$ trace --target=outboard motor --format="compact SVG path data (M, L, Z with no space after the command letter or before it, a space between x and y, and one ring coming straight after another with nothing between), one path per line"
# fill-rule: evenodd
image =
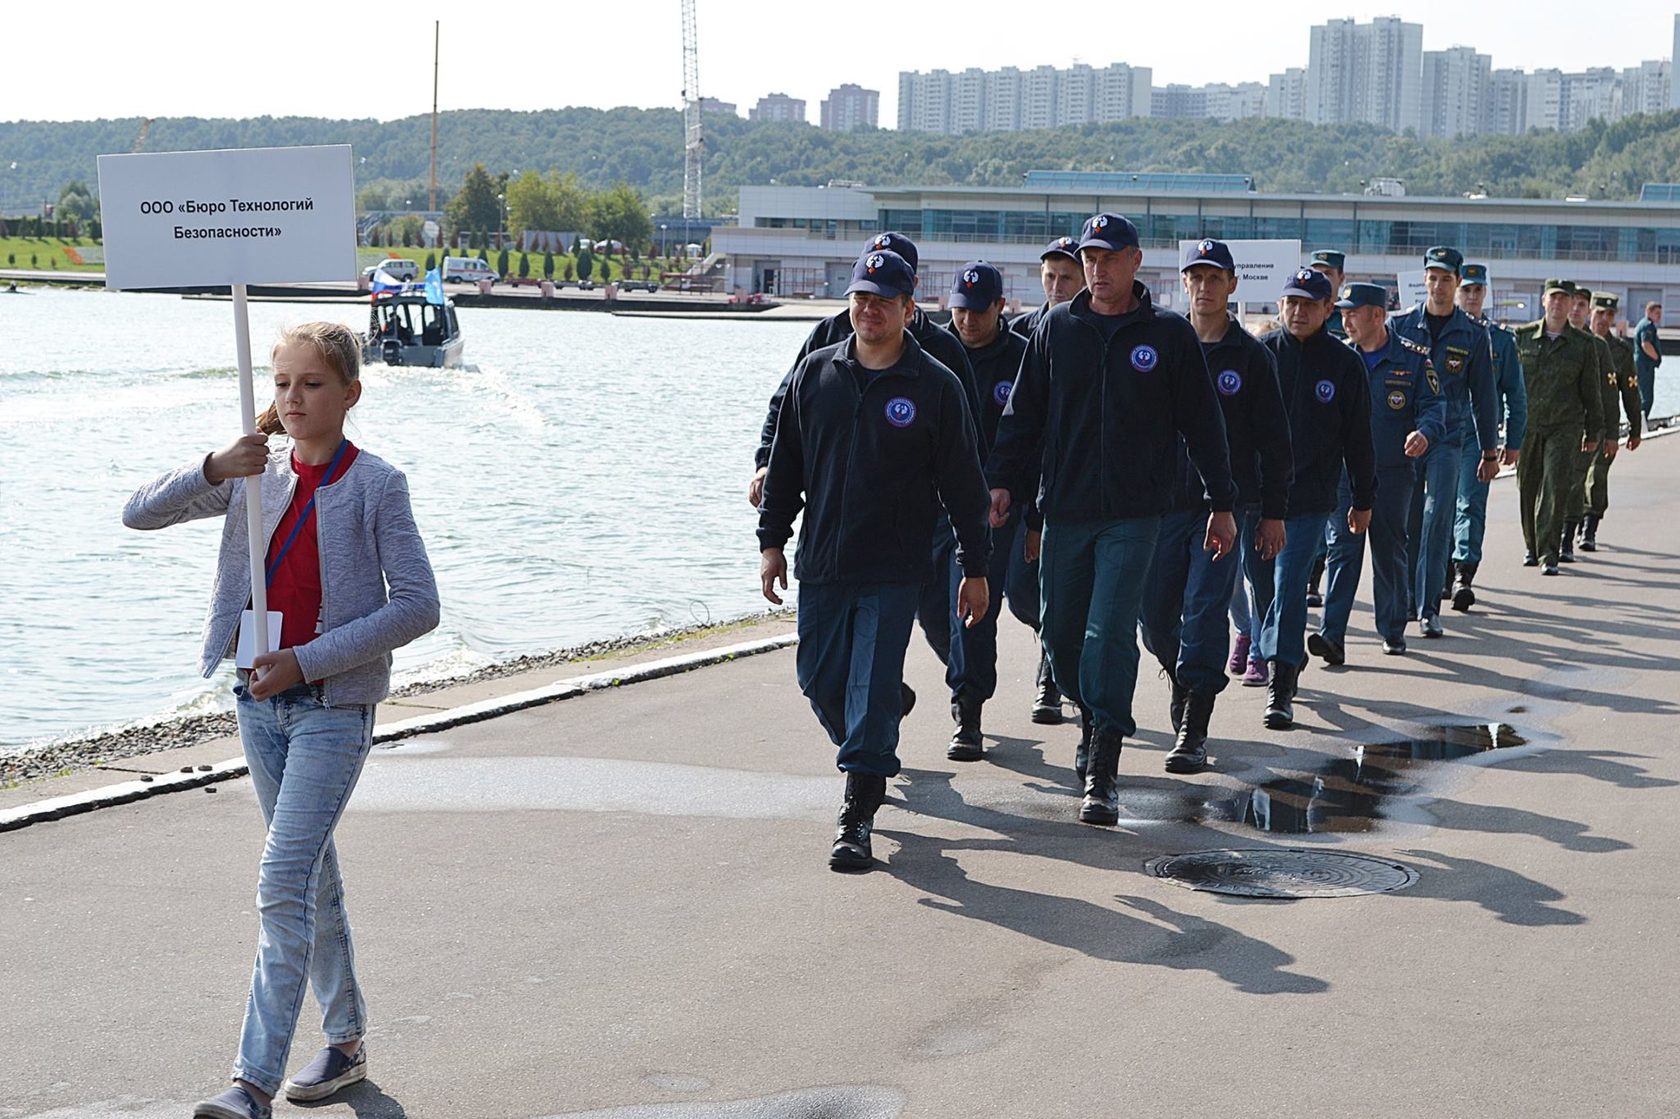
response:
M388 339L383 342L382 348L383 362L389 366L399 366L403 364L402 355L402 344L396 339Z

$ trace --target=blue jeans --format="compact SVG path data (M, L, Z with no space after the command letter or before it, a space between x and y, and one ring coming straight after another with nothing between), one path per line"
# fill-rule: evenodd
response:
M914 583L824 584L801 583L798 597L796 673L799 685L832 742L838 747L837 767L842 770L889 777L898 774L900 764L896 754L901 716L903 664L922 589Z
M1402 641L1409 616L1407 608L1408 571L1406 553L1406 521L1411 503L1414 467L1409 464L1379 468L1371 522L1366 534L1356 537L1346 526L1352 499L1351 486L1345 472L1339 487L1339 507L1327 526L1329 545L1327 565L1328 580L1320 632L1340 646L1345 644L1348 624L1362 571L1367 537L1370 545L1373 579L1373 597L1377 632L1387 641Z
M953 628L952 620L955 612L954 589L949 573L954 568L956 544L948 518L941 514L931 544L930 562L918 591L915 615L929 646L943 665L950 666Z
M358 1039L366 1029L366 1008L354 971L354 954L333 837L334 830L360 774L372 742L374 705L324 707L316 688L304 683L263 701L252 700L243 685L236 687L238 721L244 753L267 831L258 880L259 939L234 1076L272 1094L279 1090L307 984L322 1009L322 1029L330 1045Z
M1096 728L1130 736L1137 730L1132 710L1138 667L1137 627L1143 588L1160 525L1159 516L1083 522L1045 523L1040 564L1042 615L1041 637L1050 657L1052 674L1059 690L1093 715Z
M1486 524L1486 510L1490 484L1476 479L1480 463L1480 446L1473 424L1466 424L1462 430L1461 455L1452 558L1459 562L1480 564Z
M1325 545L1327 513L1309 513L1288 518L1285 523L1286 544L1270 565L1259 565L1254 585L1256 598L1255 609L1263 614L1258 648L1260 659L1299 667L1306 662L1305 633L1307 615L1306 594L1307 578L1318 550Z
M1432 446L1415 464L1415 479L1408 522L1408 560L1412 606L1417 617L1433 617L1439 614L1439 592L1445 585L1448 560L1453 546L1453 530L1457 507L1457 494L1461 457L1461 435L1466 426L1473 431L1473 424L1467 415L1447 439Z
M1209 519L1208 510L1167 513L1163 518L1145 589L1141 619L1144 645L1183 688L1218 694L1228 682L1224 664L1229 652L1228 618L1241 561L1235 553L1217 560L1203 547Z

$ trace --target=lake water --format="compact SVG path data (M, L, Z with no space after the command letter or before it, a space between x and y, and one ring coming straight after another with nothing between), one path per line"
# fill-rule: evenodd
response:
M810 327L805 323L634 319L601 314L469 309L461 313L471 371L368 368L349 438L405 470L440 588L443 621L436 631L395 654L399 682L458 672L501 659L754 612L766 606L757 588L756 518L744 498L765 401ZM0 300L0 750L134 721L230 707L228 669L205 681L194 670L221 525L218 518L145 534L121 526L120 508L147 478L225 444L240 433L231 304L166 296L41 290ZM320 305L252 303L251 316L261 401L269 349L282 326L321 317L365 327L365 303Z
M636 319L601 314L469 309L462 313L467 358L476 371L369 368L349 429L351 439L404 469L440 586L443 610L440 628L396 655L398 682L454 674L492 661L759 611L755 519L744 498L765 401L809 328L805 323ZM219 519L144 534L121 527L120 508L141 481L228 443L240 430L230 303L157 296L38 290L26 296L0 296L0 754L31 742L175 714L228 708L230 669L204 681L194 670L220 530ZM365 304L251 304L253 343L260 366L283 325L325 316L363 327ZM1680 413L1680 375L1658 377L1656 414Z

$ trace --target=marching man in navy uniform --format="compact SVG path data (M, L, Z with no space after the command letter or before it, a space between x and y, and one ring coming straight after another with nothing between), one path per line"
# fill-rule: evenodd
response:
M1486 264L1464 263L1456 300L1460 308L1488 332L1499 407L1495 415L1503 417L1500 466L1516 466L1527 428L1527 395L1514 335L1485 314L1489 277ZM1457 583L1451 590L1452 609L1466 613L1476 602L1473 583L1481 561L1489 483L1480 479L1479 445L1476 431L1465 427L1461 432L1462 453L1451 568Z
M797 367L782 399L760 507L761 589L778 606L788 582L784 546L803 507L795 571L800 582L796 675L822 726L838 749L837 764L847 779L830 866L838 871L867 870L872 864L870 841L874 815L885 797L887 779L897 774L903 662L928 562L928 546L941 505L950 518L964 575L957 592L959 612L969 626L986 617L989 501L963 387L947 368L928 357L909 331L916 275L902 257L885 249L859 258L847 294L855 333L844 342L812 352Z
M1412 597L1422 633L1426 638L1439 638L1444 632L1439 619L1440 601L1445 593L1457 511L1458 484L1464 429L1472 423L1480 458L1475 477L1484 482L1492 481L1499 469L1498 400L1490 339L1486 330L1454 303L1464 257L1448 245L1429 248L1424 258L1427 295L1424 302L1394 318L1390 326L1396 333L1428 348L1446 400L1446 438L1437 442L1419 459L1408 525L1408 542Z
M1206 767L1209 724L1217 696L1229 682L1224 666L1229 647L1229 606L1241 569L1253 581L1283 546L1292 460L1288 421L1271 353L1245 330L1227 308L1238 287L1237 269L1227 244L1207 238L1185 247L1180 275L1189 303L1189 318L1197 334L1221 405L1237 496L1236 518L1241 555L1226 558L1209 553L1203 545L1212 510L1205 489L1180 440L1175 460L1176 492L1162 523L1145 590L1142 620L1144 644L1166 671L1172 686L1171 718L1176 740L1164 763L1168 773L1195 773Z
M1079 245L1087 289L1049 313L1033 332L988 465L994 527L1006 523L1012 506L1029 500L1035 481L1044 522L1041 567L1043 633L1057 686L1083 709L1088 754L1079 819L1109 826L1118 822L1118 768L1123 739L1137 731L1132 706L1138 667L1137 627L1145 577L1173 490L1172 463L1182 436L1212 507L1204 544L1223 555L1235 548L1235 496L1221 412L1195 330L1181 317L1154 309L1147 287L1135 279L1143 259L1136 227L1120 214L1101 213L1085 222Z
M1077 239L1063 235L1052 241L1041 254L1040 280L1045 297L1044 302L1032 311L1018 316L1010 323L1010 329L1024 338L1030 337L1033 331L1046 314L1057 305L1070 301L1084 286L1085 281L1078 257Z
M917 616L928 644L942 664L949 665L952 631L949 620L955 605L949 598L946 573L951 557L949 526L941 520L931 533L929 561L925 570ZM755 459L757 469L749 485L749 502L758 507L783 399L797 369L810 353L842 341L853 333L853 320L849 308L818 323L807 336L794 363L771 396ZM964 348L952 334L933 321L913 303L908 329L926 355L952 372L961 384L972 421L980 412L980 398ZM886 250L903 258L914 276L920 259L914 241L898 232L883 232L872 237L865 245L863 257ZM908 714L917 697L906 683L901 688L904 714Z
M946 754L950 760L977 761L983 754L982 705L996 693L998 597L1016 598L1025 578L1027 539L1022 510L1012 510L1009 521L996 529L987 580L993 601L991 611L968 628L954 623L946 676L951 691L952 713L956 728ZM977 259L956 272L949 297L952 317L950 329L965 349L983 398L978 418L981 461L989 454L1001 415L1008 402L1027 340L1007 328L1003 318L1004 282L999 268ZM955 588L964 574L954 561L948 565L953 588L949 601L957 603ZM1030 586L1032 628L1037 632L1037 586Z
M1281 327L1260 340L1272 352L1289 420L1293 470L1288 500L1287 539L1272 565L1271 577L1255 583L1256 607L1266 617L1261 629L1261 656L1271 665L1264 725L1275 730L1293 727L1298 676L1306 661L1307 571L1337 504L1338 485L1345 471L1352 494L1345 524L1351 534L1362 534L1369 525L1376 487L1368 385L1363 362L1324 328L1332 310L1333 294L1327 278L1317 270L1298 270L1279 296Z
M1368 377L1377 484L1369 528L1376 624L1386 654L1397 655L1407 651L1404 636L1408 622L1406 532L1416 460L1445 435L1445 402L1427 348L1393 332L1387 325L1387 289L1375 284L1357 283L1344 286L1339 302L1350 345L1363 360ZM1345 475L1339 486L1340 512L1329 520L1328 584L1321 628L1308 639L1308 650L1333 666L1344 663L1346 631L1363 566L1365 541L1346 526L1354 495Z

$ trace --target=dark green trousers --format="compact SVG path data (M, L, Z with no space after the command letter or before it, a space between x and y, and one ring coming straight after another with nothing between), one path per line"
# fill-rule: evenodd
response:
M1581 453L1582 428L1530 428L1517 466L1522 531L1526 548L1544 563L1556 564L1567 506L1572 494L1578 501L1582 494L1583 481L1579 463L1587 457Z

